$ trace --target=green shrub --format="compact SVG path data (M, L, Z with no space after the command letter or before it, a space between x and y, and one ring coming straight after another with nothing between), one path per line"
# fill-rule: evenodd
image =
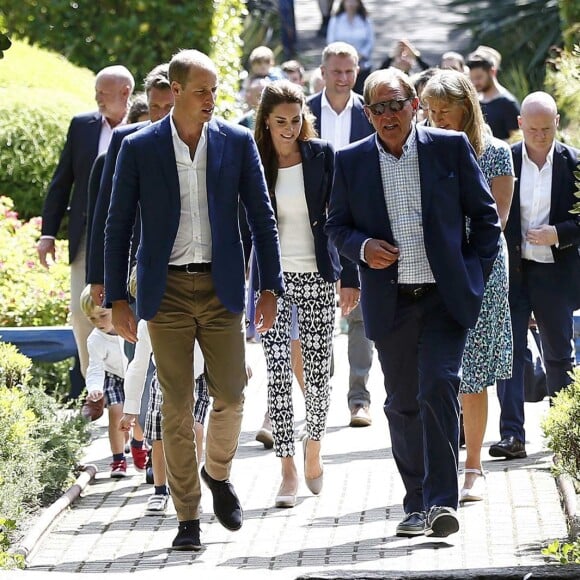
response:
M66 263L67 249L67 241L56 241L57 260L48 271L39 264L36 252L36 245L40 232L40 219L36 218L24 223L13 210L12 200L0 196L0 299L2 306L0 313L0 326L34 326L66 324L69 310L70 294L69 267Z
M0 569L11 569L18 568L23 569L25 566L25 561L24 556L17 554L13 554L9 552L10 544L10 533L14 532L16 528L16 522L11 519L0 517Z
M546 89L556 100L561 117L561 138L575 147L580 147L580 126L578 121L580 117L580 66L580 46L577 45L572 51L563 51L550 61L546 76Z
M576 367L573 372L573 382L567 387L561 390L553 399L553 404L542 424L542 426L549 448L556 454L555 471L560 474L567 474L576 480L580 480L580 367Z
M17 353L12 345L0 343L0 369L4 369L0 377L0 513L3 518L18 519L51 501L70 484L84 445L88 439L87 425L77 413L69 416L61 410L53 398L43 392L42 385L32 384L26 370L30 365L30 361ZM12 382L10 388L2 382L5 377L19 376L23 379L16 383Z
M209 55L218 67L219 85L217 107L219 114L228 119L235 119L241 115L241 110L237 101L237 95L239 91L239 79L241 67L242 43L240 36L243 26L242 17L245 13L244 2L240 0L228 0L223 2L216 2L212 23L211 49Z
M94 100L94 75L88 70L79 69L58 55L28 45L22 42L15 42L0 65L0 143L0 195L7 195L14 200L17 211L25 219L40 215L44 198L62 149L71 117L78 113L96 108Z

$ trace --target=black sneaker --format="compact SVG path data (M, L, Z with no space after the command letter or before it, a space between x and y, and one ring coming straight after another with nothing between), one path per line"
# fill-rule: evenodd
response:
M446 537L458 531L459 529L459 521L456 512L453 508L442 506L433 506L428 512L425 530L425 536L442 537Z
M237 531L242 527L243 519L243 512L238 498L232 485L229 480L221 481L213 479L207 472L204 465L201 470L201 477L204 481L212 493L213 497L213 506L214 512L219 522L227 529L233 531Z
M200 524L199 519L193 520L179 522L178 533L172 543L172 548L176 550L187 551L198 551L202 548L200 540Z
M396 526L396 535L400 537L412 537L424 535L425 531L425 527L426 517L424 512L412 512L414 513L407 514L403 520Z

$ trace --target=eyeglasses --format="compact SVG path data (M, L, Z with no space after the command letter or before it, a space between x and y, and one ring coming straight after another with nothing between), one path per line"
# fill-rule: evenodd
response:
M371 105L366 105L372 114L372 115L377 116L383 115L386 109L392 112L400 112L404 107L406 102L411 100L410 98L406 98L401 100L392 100L381 102L376 103Z

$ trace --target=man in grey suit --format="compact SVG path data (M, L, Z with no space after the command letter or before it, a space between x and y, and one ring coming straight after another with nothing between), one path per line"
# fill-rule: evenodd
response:
M364 112L363 98L352 90L355 85L359 69L357 50L348 43L336 42L328 45L323 51L321 69L326 86L322 91L309 99L308 104L316 119L315 126L320 136L331 143L336 150L370 135L373 129ZM349 426L356 427L368 426L372 423L369 410L370 394L366 387L373 357L373 344L365 335L361 308L358 302L359 292L357 279L341 283L339 296L342 313L348 319L348 357L350 369L349 380L348 403L351 416Z

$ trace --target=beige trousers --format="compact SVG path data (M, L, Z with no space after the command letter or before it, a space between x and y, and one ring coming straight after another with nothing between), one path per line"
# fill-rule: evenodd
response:
M192 393L194 344L196 338L204 356L206 377L209 393L213 399L207 431L205 468L211 477L218 480L229 479L231 464L237 448L242 418L244 391L247 381L245 365L245 329L243 323L243 314L230 313L217 298L210 273L189 274L184 272L169 271L166 290L158 312L148 325L157 368L158 379L163 393L162 418L162 430L169 485L179 521L198 519L201 493L193 424L194 397Z

